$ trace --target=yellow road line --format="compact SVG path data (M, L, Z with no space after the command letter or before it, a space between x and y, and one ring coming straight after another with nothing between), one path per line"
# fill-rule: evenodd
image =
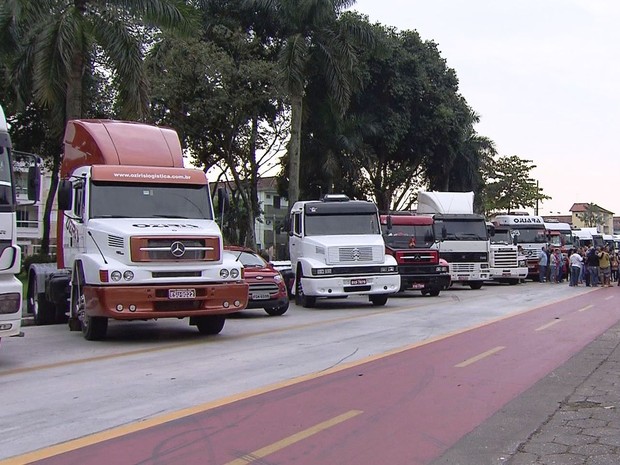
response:
M294 434L274 443L243 456L226 464L227 465L245 465L261 459L265 457L289 446L312 436L320 432L352 418L362 413L360 410L352 410L343 414Z
M470 365L492 355L506 348L505 346L499 346L464 361L454 366L458 368L462 368Z
M594 306L595 305L592 304L588 305L576 311L580 312L583 312L590 309L594 307Z
M535 329L535 331L541 331L553 326L563 320L560 319L558 318L550 322Z

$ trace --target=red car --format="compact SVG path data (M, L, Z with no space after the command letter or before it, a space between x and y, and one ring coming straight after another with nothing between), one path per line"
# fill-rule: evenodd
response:
M224 253L229 254L244 265L243 275L245 280L249 285L249 299L247 309L258 308L263 308L268 315L275 316L283 315L288 310L289 304L289 299L286 287L282 275L270 264L266 262L263 258L250 248L235 246L224 246Z

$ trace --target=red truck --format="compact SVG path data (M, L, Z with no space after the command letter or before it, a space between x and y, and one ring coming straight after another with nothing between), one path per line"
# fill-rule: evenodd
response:
M380 216L381 226L387 254L391 255L396 259L401 280L400 290L420 290L423 295L438 296L441 290L450 286L449 266L445 260L440 259L438 250L432 247L436 242L432 217L399 213Z

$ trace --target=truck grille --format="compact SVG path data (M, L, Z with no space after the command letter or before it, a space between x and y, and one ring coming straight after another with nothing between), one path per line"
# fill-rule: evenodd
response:
M475 268L474 264L462 263L451 263L450 266L451 268L451 272L456 273L472 273L474 272Z
M518 263L517 256L517 251L513 249L498 249L492 251L493 257L494 267L503 268L513 268L517 267Z
M176 262L199 261L216 261L220 259L220 243L218 237L193 237L189 238L185 237L131 237L131 253L132 261L137 262L147 262L172 261Z
M441 252L439 256L451 264L454 263L474 262L475 263L488 262L488 254L485 252Z
M395 257L399 265L409 265L432 264L438 264L438 255L437 251L432 251L398 251L395 253Z
M337 263L371 263L375 261L373 251L373 247L364 246L360 247L330 247L328 250L328 263L332 264ZM381 262L384 260L382 255L379 261ZM381 255L385 252L381 247Z

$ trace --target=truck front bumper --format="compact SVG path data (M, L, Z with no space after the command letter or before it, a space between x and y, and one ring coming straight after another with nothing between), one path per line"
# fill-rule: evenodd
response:
M400 276L396 274L380 275L366 276L313 278L303 277L302 279L303 293L309 296L324 297L338 297L351 295L385 294L398 292L400 288Z
M490 268L491 279L497 280L508 279L525 279L528 274L528 267L519 267L515 268Z
M430 290L435 289L440 290L449 287L451 280L450 274L446 273L441 274L431 274L409 275L401 275L401 289L406 290L416 289L421 290Z
M84 286L85 310L88 315L105 317L124 320L164 318L182 318L186 317L229 314L243 310L248 305L248 284L244 282L234 282L230 283L196 284L144 286Z

